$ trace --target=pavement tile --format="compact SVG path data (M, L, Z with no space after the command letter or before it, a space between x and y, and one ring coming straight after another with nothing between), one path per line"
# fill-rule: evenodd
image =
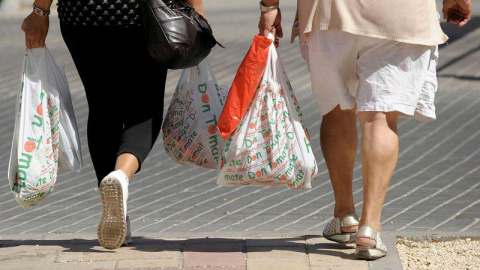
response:
M90 246L80 247L75 247L73 251L65 250L60 253L57 259L58 262L81 261L103 261L137 259L160 259L179 258L180 254L180 244L172 244L170 245L162 245L158 246L152 245L135 245L124 247L114 250L107 250L100 246L88 247Z
M357 265L365 263L356 259L354 255L355 249L342 249L320 248L318 249L310 249L308 255L310 262L311 266L320 266L328 264L345 265Z
M191 243L187 241L184 248L184 252L242 252L242 250L243 246L241 242L215 243Z
M247 260L247 269L250 270L271 270L269 269L276 270L306 270L310 269L307 261L305 256L301 259L295 257L289 258L256 258Z
M75 262L61 263L55 262L56 254L45 254L40 252L35 255L16 256L0 256L0 269L16 270L35 269L43 269L66 270L82 270L111 269L115 269L117 261L80 262ZM4 254L2 248L2 255Z
M3 248L1 248L0 251L4 256L0 256L0 269L37 269L45 265L49 265L54 263L57 254L44 254L40 253L36 254L20 255L7 255L3 253Z
M264 258L297 258L306 257L305 248L303 245L298 247L247 247L247 259Z
M59 249L60 251L60 246L40 245L18 245L14 246L10 243L3 243L0 249L0 260L8 256L8 257L23 256L21 257L28 256L35 256L41 254L56 254Z
M214 238L205 237L201 238L191 238L186 241L188 244L193 243L242 243L244 240L241 238L236 238L238 239L232 238Z
M127 260L119 260L118 262L117 269L131 269L158 268L162 268L173 267L171 268L179 267L179 258L165 258L163 259L149 259Z
M108 269L115 269L117 262L115 261L97 261L95 262L79 262L57 263L53 263L44 268L43 267L40 269L68 270L87 270ZM38 269L40 268L35 268Z
M245 260L242 252L184 252L183 263L184 267L209 267L213 266L230 267L240 267L245 265Z
M242 251L243 246L241 242L215 243L192 243L187 241L185 245L183 255L184 267L198 267L221 266L229 267L236 266L245 266L245 260Z
M259 246L260 247L266 247L273 246L271 247L292 246L304 246L305 242L304 238L298 237L296 238L280 238L274 239L276 238L266 239L247 239L246 242L247 247Z
M236 267L210 267L200 268L196 267L190 268L191 267L185 268L180 268L183 270L244 270L247 268L244 266L240 266ZM177 268L169 268L169 270L172 269L179 269Z
M312 266L311 270L352 270L353 266L355 270L369 270L369 267L367 263L365 262L361 265L328 265L316 266Z
M307 244L308 254L311 266L336 265L362 265L366 262L357 260L354 255L355 251L355 245L345 245L336 243L328 240L322 237L313 237L311 238L307 238Z

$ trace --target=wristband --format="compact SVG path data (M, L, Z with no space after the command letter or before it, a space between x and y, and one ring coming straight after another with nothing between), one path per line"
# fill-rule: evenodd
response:
M277 5L273 6L266 6L261 0L260 3L260 10L263 12L268 12L274 10L279 9L279 2Z
M50 10L46 11L45 11L39 7L34 3L33 4L33 10L37 15L42 16L49 16L50 14Z

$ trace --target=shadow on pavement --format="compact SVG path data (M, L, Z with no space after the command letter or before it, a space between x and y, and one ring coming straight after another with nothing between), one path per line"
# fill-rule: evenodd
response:
M11 248L25 247L30 254L33 247L39 247L39 252L43 248L59 248L61 253L75 252L90 253L115 253L126 249L131 251L150 252L175 251L215 253L230 252L254 253L258 254L264 253L268 256L268 252L279 250L283 251L323 255L328 257L332 256L347 260L356 260L354 256L354 247L330 242L328 242L320 236L305 236L302 241L298 238L246 239L210 238L179 240L152 239L140 237L134 237L132 245L115 250L108 250L101 247L97 240L72 239L70 240L1 240L0 253L4 250ZM255 248L254 251L247 251L249 248ZM309 239L309 243L305 244L305 239ZM247 248L247 242L250 243Z

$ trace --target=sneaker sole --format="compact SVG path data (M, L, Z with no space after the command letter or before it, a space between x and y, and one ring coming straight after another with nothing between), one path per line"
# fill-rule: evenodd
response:
M355 255L357 259L374 260L384 257L388 254L386 252L376 248L372 248L357 246Z
M97 229L97 233L99 242L104 248L111 249L119 248L122 244L126 236L127 228L126 219L124 211L122 186L118 179L111 177L113 178L108 178L102 181L100 185L100 192L102 203L102 216Z

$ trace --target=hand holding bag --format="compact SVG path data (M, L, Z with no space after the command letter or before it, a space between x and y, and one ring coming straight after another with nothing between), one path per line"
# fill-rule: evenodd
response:
M280 61L274 44L270 41L267 50L262 46L253 46L244 61L259 69L250 71L242 64L229 93L225 107L219 119L219 128L223 135L229 133L225 146L222 150L217 183L222 186L248 185L263 186L287 186L293 189L300 189L311 188L311 183L315 178L318 169L307 131L304 125L299 106L290 83ZM254 41L254 45L260 45L268 41L266 37L257 36ZM262 73L258 72L264 63L267 65ZM236 90L244 89L243 93ZM253 92L251 86L256 87ZM235 122L239 124L234 127Z

